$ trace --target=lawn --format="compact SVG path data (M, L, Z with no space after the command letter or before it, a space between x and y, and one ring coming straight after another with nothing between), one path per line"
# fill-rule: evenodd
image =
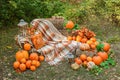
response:
M68 61L64 61L60 64L56 66L50 66L48 63L44 62L41 65L37 70L33 72L29 70L26 71L21 73L16 73L14 69L13 68L13 63L15 60L15 55L16 51L20 48L16 45L16 41L14 39L15 35L17 35L19 30L17 26L16 26L5 28L0 29L0 80L120 80L120 57L119 53L120 47L120 27L116 27L115 25L111 25L110 23L103 23L101 19L101 22L96 24L94 23L90 23L86 24L88 28L95 32L97 36L97 38L101 39L110 43L111 45L111 47L114 53L114 55L113 55L116 62L116 64L114 67L112 66L108 69L104 69L103 72L98 75L93 74L88 71L83 67L82 67L76 71L71 69L69 64Z

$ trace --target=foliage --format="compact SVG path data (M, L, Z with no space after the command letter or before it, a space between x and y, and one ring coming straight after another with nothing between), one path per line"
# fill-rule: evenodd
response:
M45 1L39 0L2 0L0 4L1 4L0 9L0 14L1 12L0 16L1 16L0 22L0 26L7 26L13 24L11 25L15 24L19 23L18 22L21 18L25 19L25 21L29 22L35 18L46 18L50 17L56 13L58 13L60 10L62 13L63 6L62 8L62 3L58 0L54 1L46 0Z
M77 23L79 24L83 24L88 22L92 20L96 17L100 18L101 16L103 19L107 19L107 20L112 22L118 26L120 25L120 0L86 0L69 0L71 1L65 0L31 0L1 0L0 3L0 17L1 15L0 23L0 27L3 26L7 26L11 24L17 24L20 19L22 18L29 22L35 18L48 18L54 15L59 15L65 17L67 19L72 20Z
M101 51L102 51L102 50L104 46L105 45L101 43L96 46L98 47L96 47L98 52Z
M93 19L97 16L98 18L102 17L103 19L107 19L107 20L112 22L118 25L120 24L120 8L119 10L120 5L120 1L118 0L98 0L100 1L96 0L82 0L81 2L77 3L74 5L67 4L67 9L66 7L64 13L60 13L60 15L63 14L61 15L68 19L71 19L75 21L80 24L82 23L82 24L87 22ZM65 1L68 3L70 2Z

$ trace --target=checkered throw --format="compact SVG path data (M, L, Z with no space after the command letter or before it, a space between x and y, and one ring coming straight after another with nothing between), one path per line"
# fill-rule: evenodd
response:
M42 53L45 57L45 61L46 61L51 65L55 65L59 63L61 61L70 57L71 57L73 51L77 48L79 48L79 47L81 43L74 41L68 41L66 37L61 34L54 26L50 21L42 19L36 19L31 22L32 26L37 26L37 32L41 32L43 37L43 39L46 43L46 45L41 48L37 50L37 52Z

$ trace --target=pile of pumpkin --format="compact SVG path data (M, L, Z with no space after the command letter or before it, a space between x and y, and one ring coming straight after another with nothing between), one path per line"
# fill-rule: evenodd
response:
M92 51L93 52L91 57L91 55L90 55L84 54L86 53L80 55L74 59L74 63L72 64L71 65L72 68L74 69L78 69L80 66L81 65L85 66L90 69L94 67L93 66L97 65L98 66L103 62L108 59L108 55L110 50L110 44L105 42L100 42L94 37L96 36L94 32L86 28L81 28L83 29L77 30L72 32L71 36L68 36L68 40L74 40L78 42L80 42L83 44L80 46L80 50L85 51L86 51L89 53L87 54L92 54L90 53L89 52Z
M31 46L29 43L25 43L23 47L23 50L20 50L16 52L15 56L16 60L13 64L13 66L17 73L18 72L22 72L28 69L31 69L29 70L34 71L40 66L42 61L44 61L44 56L42 55L38 55L38 53L34 52L30 52Z
M96 36L94 32L84 27L85 28L83 28L79 30L73 31L70 37L69 35L67 38L69 40L74 40L78 42L80 42L84 44L84 46L81 46L80 49L83 50L87 50L92 49L90 50L95 50L96 47L98 43L99 43L95 37ZM87 43L87 44L86 45L86 43Z

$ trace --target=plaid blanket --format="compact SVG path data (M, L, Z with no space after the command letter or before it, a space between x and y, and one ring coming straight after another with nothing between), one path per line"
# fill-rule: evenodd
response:
M44 55L45 57L45 61L46 61L51 65L55 65L59 63L59 62L72 56L74 55L72 53L77 47L78 49L81 43L74 41L68 41L66 37L61 34L54 26L50 21L42 19L36 19L31 22L32 26L37 26L37 32L41 32L43 36L43 39L46 43L46 45L36 51Z

